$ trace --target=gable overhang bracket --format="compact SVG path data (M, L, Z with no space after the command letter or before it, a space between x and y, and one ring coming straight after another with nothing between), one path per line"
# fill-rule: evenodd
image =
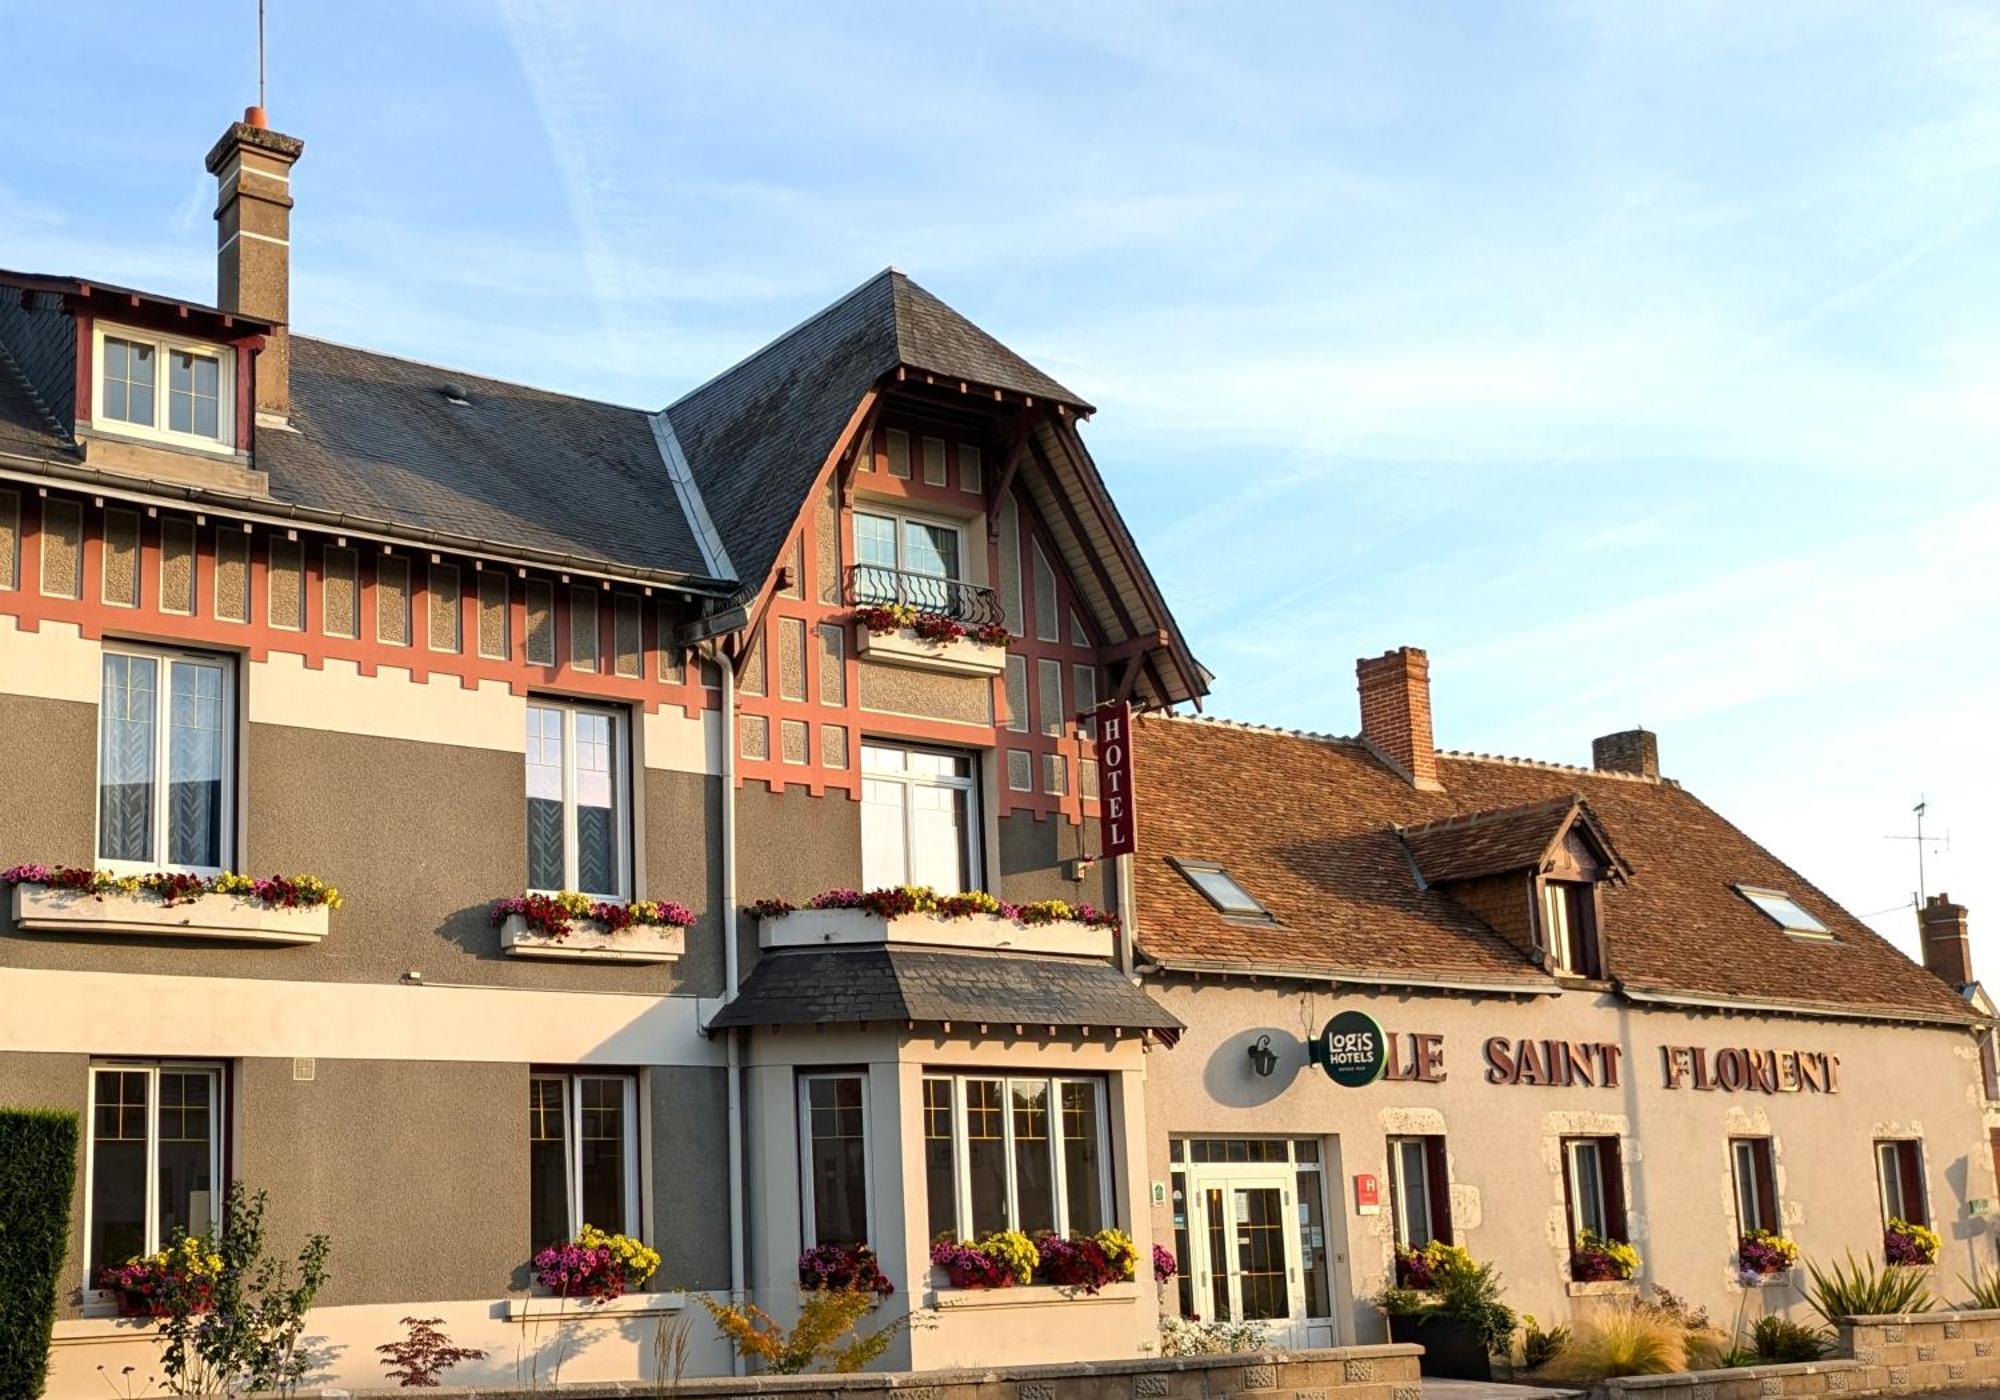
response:
M998 542L1000 533L1000 511L1009 494L1022 462L1026 457L1033 428L1033 411L1031 407L1016 415L1009 429L1000 471L993 480L987 495L987 508L989 543Z

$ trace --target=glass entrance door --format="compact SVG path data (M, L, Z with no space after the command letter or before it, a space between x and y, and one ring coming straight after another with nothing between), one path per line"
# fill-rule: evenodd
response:
M1301 1282L1301 1244L1295 1182L1289 1169L1263 1170L1233 1166L1225 1172L1193 1171L1191 1241L1195 1255L1193 1284L1196 1304L1211 1320L1257 1322L1265 1325L1272 1345L1304 1346L1305 1300Z

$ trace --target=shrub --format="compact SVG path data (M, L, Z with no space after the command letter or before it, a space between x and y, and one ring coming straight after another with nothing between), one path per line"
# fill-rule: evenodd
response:
M2000 1274L1988 1274L1982 1267L1975 1265L1974 1276L1970 1279L1960 1276L1961 1283L1967 1288L1969 1296L1964 1308L1975 1310L2000 1310Z
M1596 1311L1578 1323L1571 1339L1550 1371L1562 1378L1593 1383L1622 1376L1661 1374L1686 1369L1687 1333L1680 1323L1661 1309L1646 1304L1629 1303Z
M1546 1366L1564 1352L1573 1332L1569 1326L1560 1324L1544 1332L1533 1315L1523 1315L1523 1368L1533 1371Z
M1694 1333L1708 1331L1711 1326L1709 1313L1705 1307L1690 1304L1675 1292L1655 1283L1653 1306L1678 1324L1687 1332Z
M56 1307L58 1283L67 1248L79 1129L75 1113L37 1109L0 1109L0 1395L31 1397L42 1394Z
M1390 1315L1445 1318L1476 1335L1491 1355L1508 1352L1516 1325L1516 1314L1501 1301L1501 1279L1493 1265L1477 1263L1464 1248L1433 1243L1418 1258L1428 1283L1425 1291L1397 1284L1386 1285L1376 1296L1376 1305Z
M388 1377L404 1388L433 1388L440 1385L439 1377L452 1367L464 1361L486 1359L487 1353L483 1350L458 1347L437 1327L442 1319L405 1317L399 1320L409 1331L404 1341L380 1345L375 1349L386 1358L382 1364Z
M712 1316L725 1339L743 1359L761 1362L768 1372L781 1375L802 1374L819 1369L843 1374L858 1371L882 1354L897 1334L915 1323L918 1313L899 1318L872 1332L862 1333L860 1323L881 1304L881 1296L864 1288L828 1288L803 1292L799 1319L789 1330L782 1327L767 1313L751 1304L724 1304L703 1293L696 1297Z
M1843 1264L1837 1261L1824 1270L1815 1261L1806 1260L1810 1283L1806 1291L1809 1303L1831 1324L1847 1317L1929 1312L1935 1302L1922 1271L1899 1266L1878 1267L1872 1260L1863 1264L1848 1250Z
M1175 1357L1250 1353L1264 1350L1267 1345L1267 1334L1263 1324L1252 1322L1209 1322L1169 1315L1162 1317L1159 1326L1159 1352L1164 1357Z
M1825 1329L1795 1322L1778 1315L1768 1315L1758 1319L1752 1330L1752 1340L1759 1360L1777 1363L1803 1362L1818 1360L1832 1349L1832 1339Z

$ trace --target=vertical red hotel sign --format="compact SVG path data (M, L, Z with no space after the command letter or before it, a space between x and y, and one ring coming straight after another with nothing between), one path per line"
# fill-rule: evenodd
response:
M1113 857L1133 854L1136 848L1132 777L1131 728L1131 708L1128 702L1114 701L1098 706L1092 713L1097 735L1102 856Z

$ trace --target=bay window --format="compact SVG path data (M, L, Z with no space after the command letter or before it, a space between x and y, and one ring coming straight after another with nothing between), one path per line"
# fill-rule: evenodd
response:
M976 1238L998 1230L1052 1231L1060 1235L1093 1233L1113 1224L1105 1084L1093 1078L927 1076L925 1083L926 1165L931 1237Z
M638 1134L637 1081L633 1075L578 1072L536 1072L530 1076L530 1197L532 1250L574 1238L585 1223L611 1233L639 1234Z
M209 447L233 446L233 350L136 329L100 326L95 333L94 350L97 366L93 417L97 424L122 432Z
M862 751L862 872L864 887L874 889L907 884L929 886L944 894L979 889L981 878L980 845L982 829L973 757L966 753L864 743Z
M625 712L538 698L527 706L526 769L528 820L528 888L538 891L574 890L606 900L626 900L631 885L629 721Z
M220 1227L222 1075L219 1065L157 1062L106 1062L91 1066L85 1172L86 1288L107 1268L165 1247L180 1228L193 1235L214 1234Z
M102 658L98 767L98 860L105 868L216 873L226 864L233 846L234 671L229 659L195 653L107 646Z
M799 1084L803 1182L804 1237L809 1245L856 1245L868 1242L868 1195L867 1088L864 1076L857 1073L803 1075Z

